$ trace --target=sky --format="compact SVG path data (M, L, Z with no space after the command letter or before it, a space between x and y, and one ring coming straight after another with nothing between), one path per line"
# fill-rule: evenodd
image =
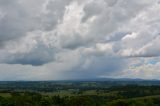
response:
M160 13L160 0L0 0L0 80L56 80L79 79L110 78L130 78L153 79L160 79Z

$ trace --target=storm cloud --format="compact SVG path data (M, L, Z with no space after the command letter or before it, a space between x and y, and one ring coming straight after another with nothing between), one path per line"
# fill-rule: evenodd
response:
M160 41L160 15L157 14L160 10L159 0L134 0L130 1L126 0L56 0L40 0L36 1L30 0L0 0L0 73L3 73L8 76L6 78L2 77L0 80L14 80L15 76L17 80L40 80L65 79L109 77L132 77L138 76L142 78L154 78L154 75L143 74L139 71L145 68L141 67L150 67L147 69L157 72L160 65L158 62L160 54L159 39ZM150 61L153 61L156 60L155 64L150 65ZM139 75L135 74L134 72L138 73ZM136 69L138 71L132 71Z

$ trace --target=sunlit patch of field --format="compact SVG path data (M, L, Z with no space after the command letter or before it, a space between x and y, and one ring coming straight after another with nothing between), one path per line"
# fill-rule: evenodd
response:
M11 94L9 93L0 93L0 96L3 97L11 97Z

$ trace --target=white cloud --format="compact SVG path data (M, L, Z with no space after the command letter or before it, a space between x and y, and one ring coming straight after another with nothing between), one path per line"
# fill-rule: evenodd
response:
M14 75L18 79L35 79L47 79L58 79L58 77L71 78L92 78L102 76L100 75L108 76L114 73L115 77L122 72L126 71L144 76L138 71L128 71L131 64L136 61L128 58L129 57L136 58L139 60L142 56L143 58L150 57L155 57L159 56L160 49L158 45L160 39L159 35L160 21L159 14L157 14L160 10L159 2L155 0L136 0L132 1L122 0L70 0L41 0L37 1L29 0L0 0L0 64L1 62L0 68L5 68L6 72L0 69L0 73L8 74L8 77L4 77L1 79L12 79ZM154 72L159 67L155 65L151 66L140 64L139 68L142 67L147 68L151 71L145 73ZM145 76L150 78L149 74L143 74ZM17 69L23 71L15 71Z

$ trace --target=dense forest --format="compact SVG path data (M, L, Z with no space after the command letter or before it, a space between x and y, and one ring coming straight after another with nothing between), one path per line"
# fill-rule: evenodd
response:
M149 82L147 81L142 83L141 81L136 82L120 81L91 81L87 82L83 81L70 82L66 82L60 81L62 82L0 82L0 106L160 106L160 89L159 82Z

